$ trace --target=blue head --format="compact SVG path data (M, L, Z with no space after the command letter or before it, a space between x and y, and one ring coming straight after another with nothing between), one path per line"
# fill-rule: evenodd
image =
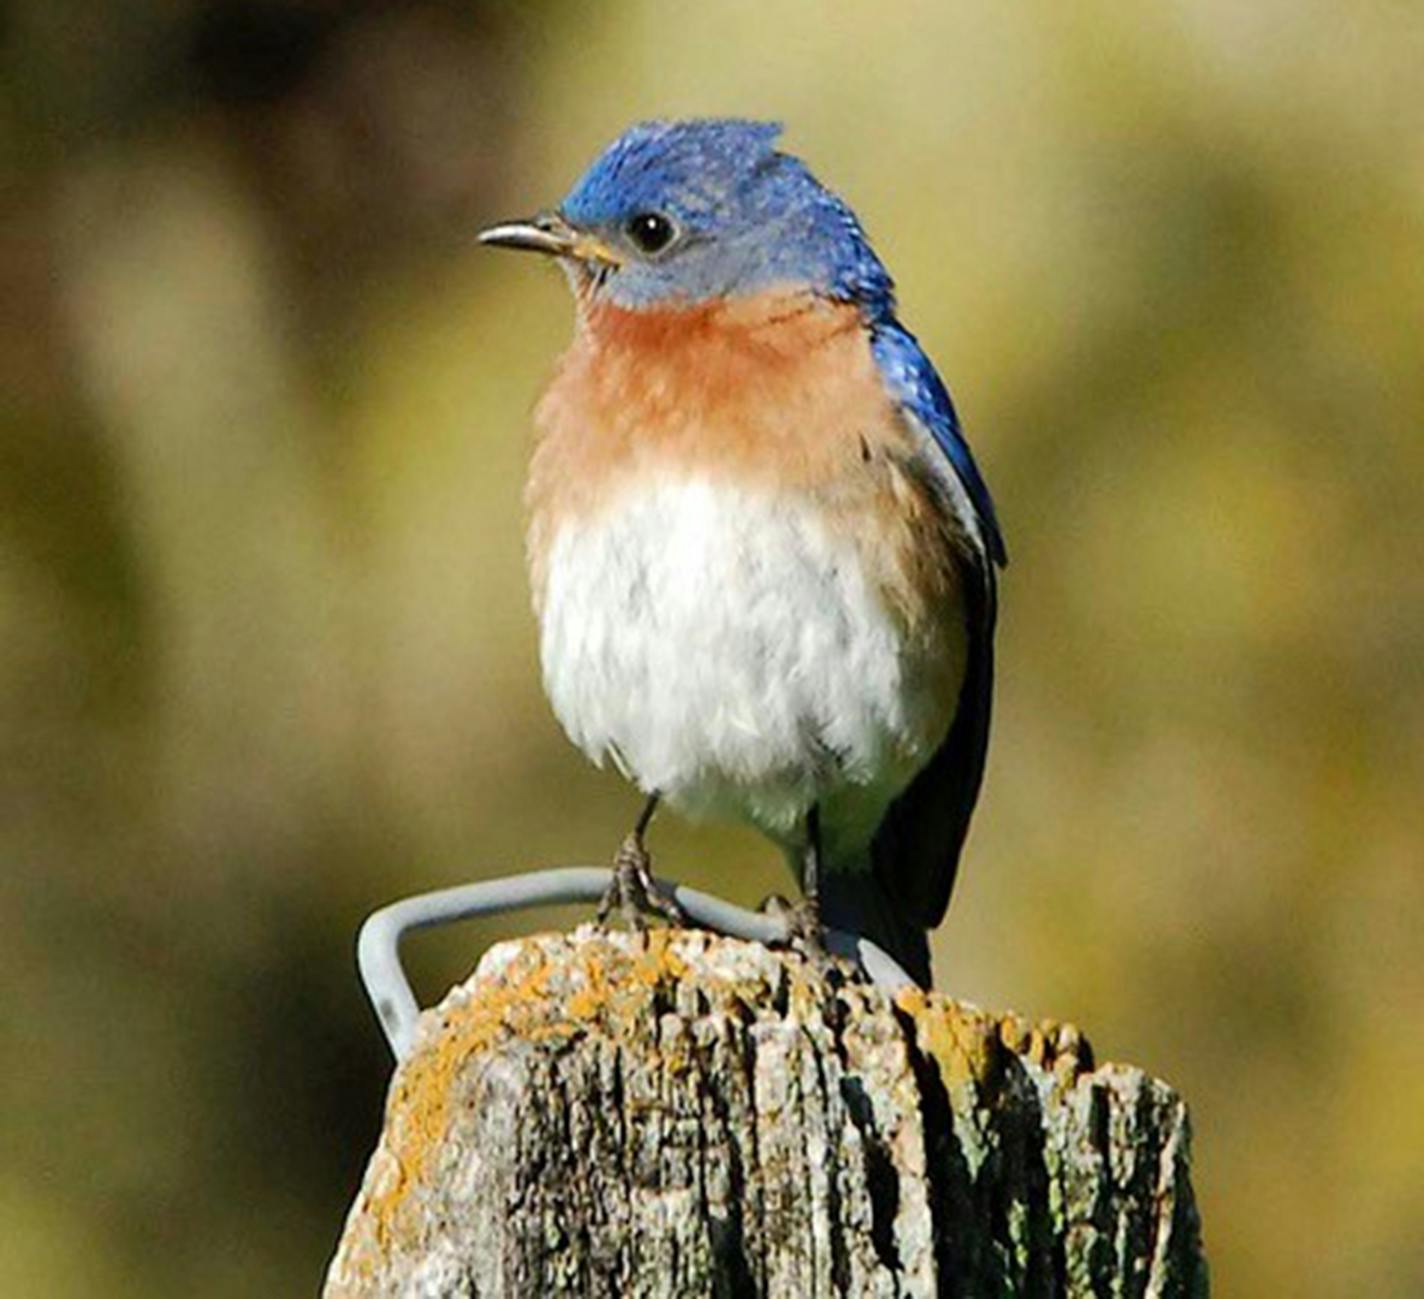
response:
M819 183L801 161L774 148L780 126L731 118L636 124L609 146L571 190L557 212L492 228L481 236L488 243L547 252L562 258L579 285L624 307L637 308L691 304L783 286L811 289L828 297L857 302L873 317L893 309L893 284L846 203Z

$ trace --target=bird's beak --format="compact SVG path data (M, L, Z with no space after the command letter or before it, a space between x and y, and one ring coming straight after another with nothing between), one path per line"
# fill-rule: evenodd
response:
M624 259L603 241L572 226L558 212L545 212L528 219L499 223L480 232L478 238L481 243L489 246L536 252L617 266Z

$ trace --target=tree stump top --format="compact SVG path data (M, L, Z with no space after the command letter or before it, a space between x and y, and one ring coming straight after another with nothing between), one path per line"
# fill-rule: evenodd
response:
M821 970L795 953L690 929L637 935L583 928L494 946L468 980L422 1017L415 1049L392 1079L384 1128L329 1272L326 1295L664 1295L1205 1294L1206 1276L1189 1179L1186 1107L1167 1086L1130 1067L1094 1064L1087 1041L1070 1025L993 1015L930 992L886 990Z

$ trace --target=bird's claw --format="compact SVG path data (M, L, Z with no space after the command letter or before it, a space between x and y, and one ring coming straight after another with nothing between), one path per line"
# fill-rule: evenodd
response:
M760 909L763 913L780 919L785 927L785 944L800 953L810 965L824 975L843 972L843 965L827 946L817 897L804 897L794 903L779 894L772 894L763 900Z
M597 914L597 924L605 927L615 907L630 928L640 932L646 928L646 917L651 914L659 916L672 925L684 925L688 918L679 903L657 883L652 874L650 857L637 833L629 833L614 857L612 880L600 903Z

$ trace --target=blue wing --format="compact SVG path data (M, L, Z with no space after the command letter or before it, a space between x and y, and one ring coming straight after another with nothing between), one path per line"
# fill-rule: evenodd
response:
M877 322L872 331L872 352L888 388L903 412L928 435L943 453L969 501L990 559L1002 568L1007 562L1007 555L991 497L963 433L950 395L937 371L912 334L896 321Z
M905 917L929 929L940 923L949 900L962 847L981 784L987 750L993 687L993 642L996 614L996 568L1008 562L991 497L962 433L950 396L937 372L912 335L894 321L878 323L871 338L873 351L890 393L911 425L941 454L947 503L961 514L973 543L958 555L966 614L967 659L957 712L945 742L886 813L871 848L875 872L889 896L900 899Z

